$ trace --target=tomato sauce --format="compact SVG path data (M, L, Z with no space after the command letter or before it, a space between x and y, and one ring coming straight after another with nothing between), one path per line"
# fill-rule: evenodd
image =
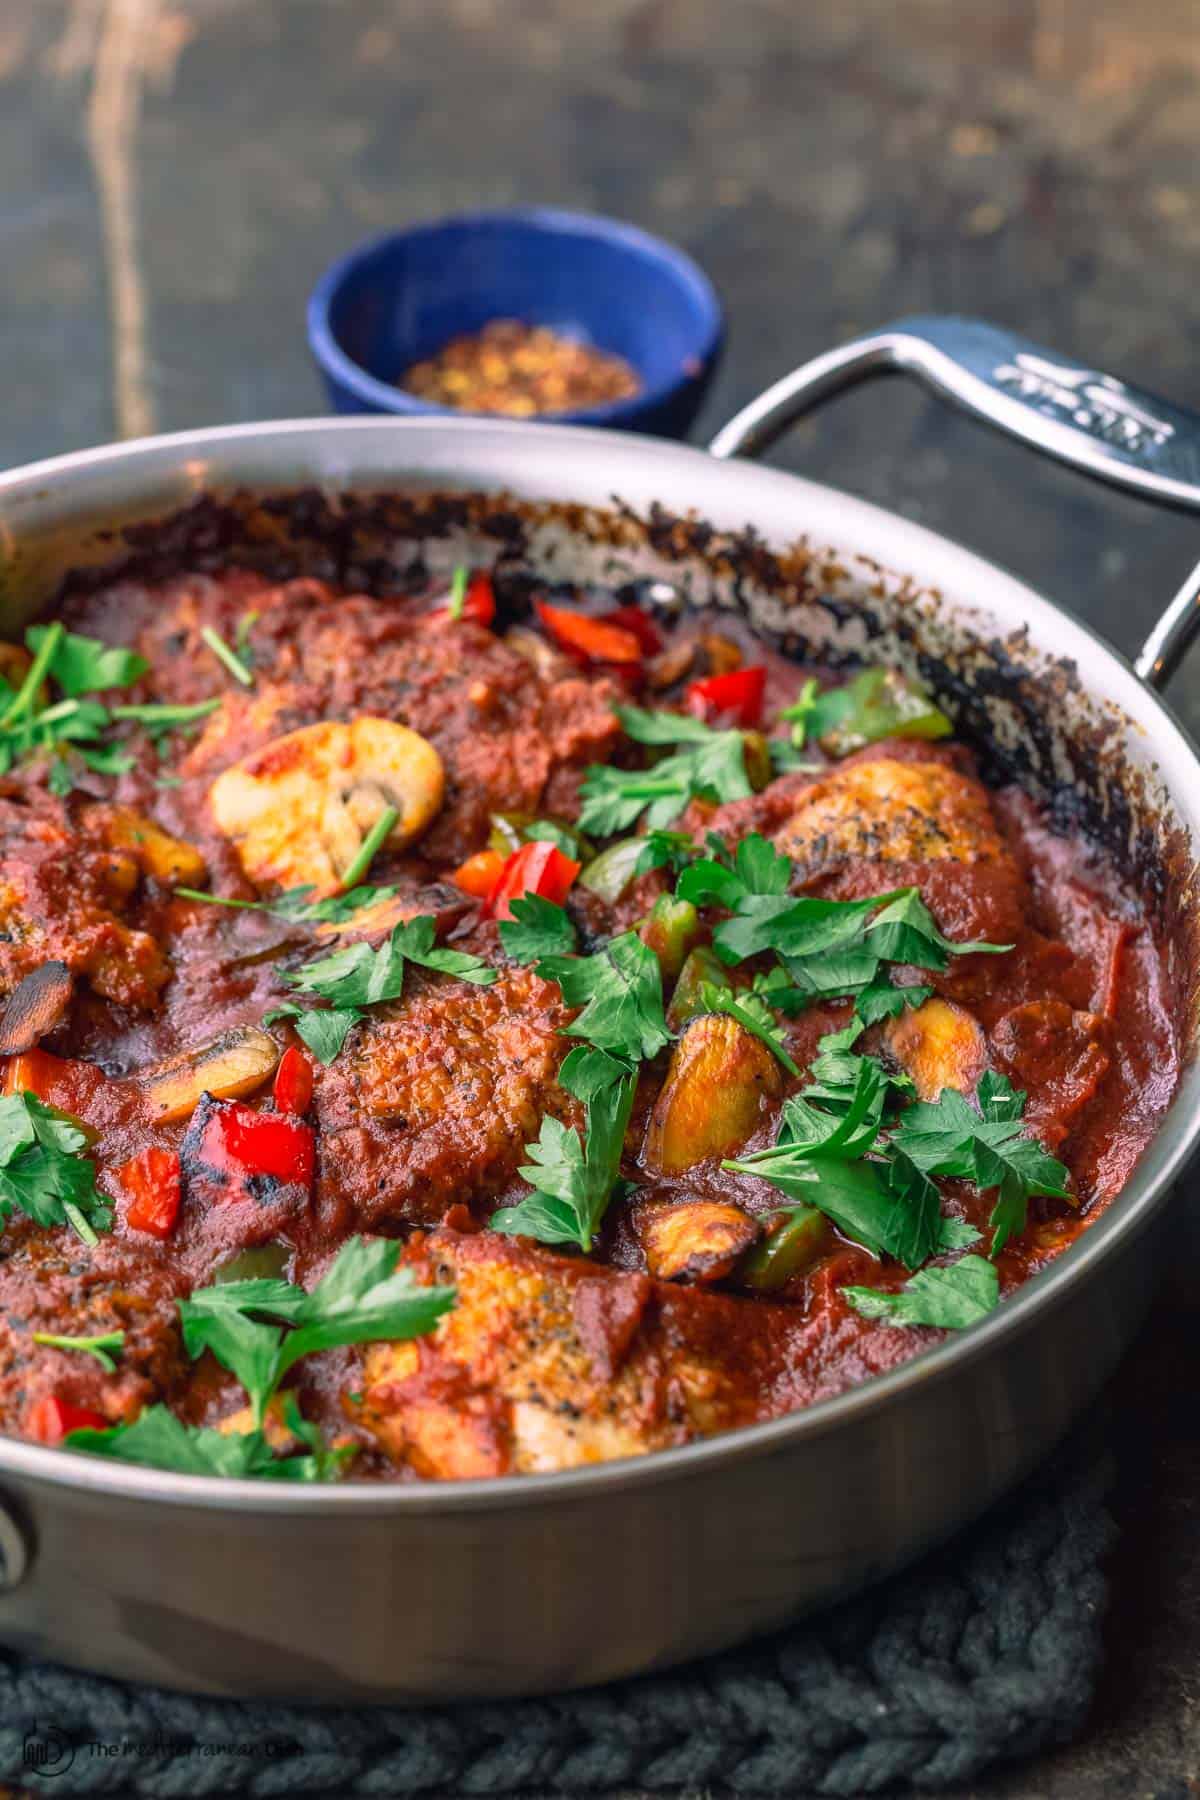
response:
M138 652L147 670L110 702L211 709L178 729L122 731L129 766L109 774L72 761L69 793L43 754L0 780L0 994L55 960L74 980L68 1012L7 1068L6 1092L28 1092L82 1121L113 1225L91 1245L14 1210L0 1238L0 1430L33 1436L51 1398L117 1423L162 1400L192 1425L236 1420L246 1396L226 1368L184 1352L176 1303L231 1270L312 1284L352 1234L391 1237L422 1280L454 1279L460 1304L430 1339L310 1355L293 1378L307 1416L356 1452L353 1475L411 1480L562 1466L648 1450L808 1405L917 1354L938 1332L863 1318L844 1298L847 1285L896 1291L906 1272L828 1227L820 1252L766 1295L745 1285L743 1239L665 1279L651 1250L682 1207L708 1206L704 1228L760 1242L786 1201L764 1178L724 1169L725 1153L652 1168L645 1154L669 1072L669 1050L641 1066L615 1195L588 1254L489 1230L492 1215L528 1196L528 1148L548 1116L579 1132L583 1106L559 1081L573 1011L555 983L507 956L487 894L453 877L487 851L496 815L578 831L581 782L592 765L640 766L613 707L628 703L701 717L728 700L734 726L770 737L810 676L723 618L607 625L634 646L628 659L605 661L604 634L559 630L520 608L450 616L445 588L424 580L383 600L232 569L145 584L119 579L69 603L69 630ZM978 1061L1028 1094L1025 1125L1070 1172L1070 1199L1033 1198L1027 1227L997 1257L1004 1293L1060 1252L1120 1190L1169 1105L1180 1072L1180 1037L1154 927L1138 896L1086 840L1058 833L1022 792L985 790L965 745L887 737L835 760L816 748L739 800L693 799L673 826L700 848L713 830L731 847L752 832L789 846L799 892L843 902L914 886L948 938L1012 945L1006 953L954 956L945 972L897 971L930 987ZM266 750L287 733L366 716L400 723L436 749L444 782L428 823L406 844L381 848L366 879L395 891L377 915L320 923L257 906L304 879L310 815L285 793L266 824L230 834L214 818L213 783L258 758L259 784L282 778ZM499 973L488 987L409 963L400 996L360 1011L337 1055L323 1064L272 1011L298 997L283 975L416 917L434 919L438 944L482 958ZM639 874L606 900L576 879L599 840L526 861L553 871L583 952L640 923L674 881L669 869ZM760 1093L737 1155L774 1142L785 1100L803 1090L821 1036L847 1022L853 1001L832 996L779 1021L793 1076L764 1049ZM174 1163L181 1189L161 1231L140 1228L130 1163L154 1150ZM987 1235L995 1194L953 1177L940 1181L945 1212ZM125 1332L115 1374L84 1353L34 1343L34 1334L95 1334ZM554 589L549 607L592 621L615 607L611 596ZM171 1110L161 1072L175 1058L196 1072L193 1104ZM256 1136L270 1137L254 1179L229 1174ZM236 679L208 647L210 633L232 648L248 679ZM893 1065L884 1028L873 1025L859 1047ZM241 1088L227 1066L233 1053L249 1058ZM292 1059L272 1098L274 1065Z

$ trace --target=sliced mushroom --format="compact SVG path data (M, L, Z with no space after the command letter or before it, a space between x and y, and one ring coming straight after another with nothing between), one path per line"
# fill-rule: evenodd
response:
M274 1072L280 1057L279 1047L268 1033L254 1026L236 1026L195 1050L176 1057L154 1069L142 1073L135 1079L151 1117L160 1122L190 1117L206 1092L218 1099L241 1098L259 1089Z
M503 640L507 647L531 665L535 671L544 681L552 682L574 672L571 663L563 654L538 633L526 626L515 625L506 632Z
M727 1155L744 1144L759 1123L763 1102L779 1098L783 1083L779 1065L767 1046L727 1014L707 1014L692 1020L675 1046L665 1083L653 1108L641 1158L647 1168L659 1173L677 1173L708 1157Z
M740 1259L761 1234L758 1222L735 1205L717 1202L691 1201L658 1210L640 1225L639 1231L650 1274L663 1281L686 1279L703 1282L715 1282L730 1274Z
M233 842L245 874L258 885L309 886L315 899L338 892L366 837L390 807L398 815L384 842L388 848L402 849L426 830L442 805L445 775L440 755L427 738L394 721L363 715L350 722L324 722L285 734L223 772L210 789L210 803L217 828Z
M73 977L64 962L51 960L25 976L8 998L0 1023L0 1056L17 1055L30 1049L59 1025L67 1012L73 992Z
M890 1021L885 1031L885 1041L894 1058L913 1080L919 1100L934 1102L946 1086L965 1094L973 1091L986 1066L986 1040L981 1027L969 1012L955 1004L936 997Z
M82 818L84 830L95 830L107 846L130 855L143 872L163 884L197 886L203 883L207 871L204 858L196 847L165 832L151 819L131 808L103 805L87 809Z

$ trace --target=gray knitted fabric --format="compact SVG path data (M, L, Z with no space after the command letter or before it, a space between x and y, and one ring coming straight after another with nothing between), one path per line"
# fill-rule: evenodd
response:
M859 1796L912 1787L931 1789L968 1780L1000 1760L1026 1755L1072 1736L1086 1716L1099 1663L1106 1585L1100 1564L1116 1533L1105 1504L1111 1469L1092 1441L1057 1463L1052 1474L920 1565L852 1602L747 1649L725 1653L683 1670L547 1700L420 1709L333 1710L217 1701L122 1685L16 1657L0 1657L0 1778L57 1794L336 1796L507 1795L531 1791L595 1795L622 1789L726 1788L738 1794ZM90 1746L98 1741L118 1748L102 1756Z

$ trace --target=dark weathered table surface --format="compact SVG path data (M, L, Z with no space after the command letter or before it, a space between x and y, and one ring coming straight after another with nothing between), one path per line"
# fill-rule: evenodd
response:
M762 385L817 349L912 310L986 313L1032 337L1200 405L1200 186L1200 14L1194 0L850 0L812 8L787 0L310 0L3 0L0 10L1 463L14 463L123 434L322 411L301 328L304 294L318 270L358 237L449 208L537 200L620 213L681 241L713 272L729 307L733 341L702 426L710 428ZM1108 1678L1089 1734L1077 1748L981 1786L987 1796L1181 1796L1200 1788L1200 1722L1194 1673L1200 1648L1200 1436L1195 1398L1196 1316L1180 1294L1143 1339L1117 1388L1125 1539L1115 1564ZM895 386L860 392L796 434L779 460L946 529L1041 585L1131 651L1200 549L1200 526L1081 485ZM1176 699L1185 718L1200 724L1200 670L1182 677Z

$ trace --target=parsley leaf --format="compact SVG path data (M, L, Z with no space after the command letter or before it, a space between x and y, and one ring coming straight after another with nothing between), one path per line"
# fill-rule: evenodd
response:
M453 1287L419 1285L411 1268L396 1269L401 1247L391 1240L350 1238L316 1287L309 1292L286 1281L262 1278L220 1284L193 1292L190 1299L179 1303L186 1350L194 1358L206 1349L235 1374L250 1396L256 1422L261 1423L266 1407L283 1376L300 1358L317 1350L388 1339L405 1340L427 1333L456 1301ZM283 1320L289 1331L268 1320Z
M301 992L317 995L340 1007L363 1007L400 997L403 989L404 958L396 943L394 931L387 941L376 950L361 941L344 947L325 957L313 961L294 971L279 970L282 979Z
M587 1105L584 1137L549 1114L543 1118L538 1139L526 1148L532 1160L518 1171L535 1191L514 1206L497 1210L489 1224L497 1232L532 1236L542 1242L572 1244L587 1252L610 1199L619 1173L622 1149L637 1085L636 1072L599 1049L582 1047L569 1054L560 1071L560 1084Z
M735 915L715 929L714 946L725 961L733 964L769 951L784 958L795 984L818 993L850 993L876 983L880 962L904 963L939 971L946 968L950 955L1005 952L1013 947L976 941L954 942L943 934L915 888L896 890L857 901L832 901L809 896L791 897L779 883L778 862L791 867L767 845L775 864L758 854L760 887L754 888L715 863L699 862L681 876L679 888L693 898L696 890L728 907ZM750 838L739 845L738 856L757 840Z
M405 960L475 985L488 986L495 982L497 974L484 960L472 954L435 946L436 922L430 915L422 915L396 926L391 935L391 945Z
M315 1480L327 1479L339 1470L340 1454L276 1457L261 1429L245 1433L223 1432L215 1428L185 1425L165 1405L157 1404L146 1408L133 1423L98 1429L79 1429L68 1433L62 1442L65 1448L178 1473L223 1477ZM316 1428L309 1426L303 1435L311 1445Z
M283 980L298 990L332 1002L328 1010L307 1010L291 1001L266 1013L264 1023L291 1017L300 1037L327 1067L337 1057L352 1026L360 1020L365 1007L400 998L403 991L405 962L411 962L477 985L491 985L497 973L474 954L436 947L436 921L426 914L396 926L385 943L375 950L363 941L348 945L295 971L277 970ZM391 895L387 889L369 891Z
M871 922L867 930L870 947L881 959L899 963L911 963L924 968L945 969L949 955L1004 953L1012 949L1013 945L999 945L977 940L965 942L952 941L941 932L916 888L901 891Z
M885 1018L897 1017L907 1008L917 1008L933 993L930 987L917 985L895 986L885 980L874 979L855 997L855 1013L864 1028Z
M507 954L522 963L529 963L539 958L573 953L576 947L577 936L575 927L564 908L536 894L529 894L509 902L513 918L501 921L498 928L502 945Z
M481 959L468 953L435 947L436 921L426 914L396 926L385 943L375 950L363 941L351 944L294 971L280 971L284 980L300 991L315 994L340 1007L362 1007L401 997L405 962L412 962L478 985L491 985L497 974Z
M999 1279L994 1263L980 1256L969 1254L950 1266L924 1268L911 1277L897 1293L882 1293L871 1288L848 1286L841 1290L852 1306L865 1317L899 1325L923 1325L954 1329L966 1327L987 1316L999 1302Z
M1040 1144L1022 1133L1021 1122L1027 1095L1014 1089L1006 1078L987 1071L978 1087L979 1112L956 1090L946 1087L936 1103L920 1103L909 1108L901 1118L892 1139L893 1146L926 1173L969 1179L982 1189L998 1188L998 1196L989 1221L993 1231L991 1254L993 1259L1009 1240L1026 1227L1028 1197L1036 1194L1069 1199L1069 1171Z
M585 957L554 956L541 959L536 966L538 975L557 982L567 1006L584 1008L580 1016L564 1029L567 1035L584 1038L595 1046L634 1061L651 1058L670 1041L663 1008L661 967L657 957L633 930L612 939L599 953Z
M233 909L261 911L273 916L306 923L344 923L362 910L391 901L398 891L395 887L360 884L353 888L318 901L310 901L312 886L302 886L283 891L269 900L246 900L179 886L174 891L178 897ZM169 778L159 777L158 784L163 785Z
M591 765L580 788L583 804L578 823L583 831L609 837L629 828L644 811L649 829L668 827L698 794L722 802L748 797L753 792L746 769L744 735L739 731L715 731L695 718L619 706L614 709L629 737L649 745L686 745L645 771L630 771L606 765Z
M113 1213L96 1189L94 1164L80 1153L86 1145L88 1136L76 1120L42 1103L29 1092L0 1097L0 1228L13 1211L20 1210L44 1227L69 1224L86 1243L95 1244L97 1231L109 1229Z
M751 834L739 842L731 865L712 858L700 858L682 872L677 887L677 895L698 905L714 903L733 911L754 896L780 897L788 894L792 873L791 860L776 851L770 842L758 834Z
M54 640L47 671L68 697L130 685L148 671L150 666L146 659L129 650L109 646L98 640L63 631ZM37 655L53 630L52 626L34 625L25 632L25 642L32 654Z
M323 1065L328 1066L339 1056L350 1030L363 1016L358 1008L305 1009L293 1001L273 1009L263 1016L264 1026L285 1018L292 1020L297 1033Z

